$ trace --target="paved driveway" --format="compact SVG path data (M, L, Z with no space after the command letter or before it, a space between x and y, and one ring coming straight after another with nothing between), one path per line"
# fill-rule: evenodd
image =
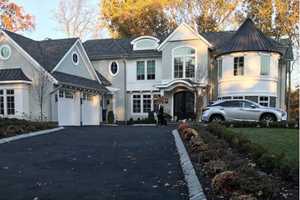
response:
M0 145L0 199L11 200L19 199L30 200L35 199L42 200L51 199L71 200L75 199L82 200L102 199L117 200L168 200L187 199L187 189L184 182L174 141L170 128L144 127L86 127L82 128L67 128L56 133L34 137Z

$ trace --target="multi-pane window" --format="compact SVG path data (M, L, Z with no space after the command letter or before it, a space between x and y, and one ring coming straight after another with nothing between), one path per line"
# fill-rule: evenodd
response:
M233 99L243 99L243 96L233 96Z
M145 62L143 61L137 61L137 80L144 80L145 78Z
M151 110L151 95L143 95L143 112L146 113L150 112Z
M140 113L141 111L141 95L133 95L133 102L132 100L133 108L133 113Z
M269 75L270 73L270 55L267 55L263 54L260 56L261 60L261 70L260 74L263 75Z
M175 58L174 61L174 78L182 78L183 76L183 59L181 58Z
M234 57L234 76L244 75L244 58L243 56L241 57Z
M14 90L6 90L6 94L7 112L8 115L14 115L15 113L15 101Z
M4 91L2 90L0 90L0 115L4 115Z
M155 60L148 60L147 63L147 79L150 80L154 80L155 78Z
M187 78L194 78L195 74L195 61L194 57L186 57L185 64L186 65L185 76Z
M267 96L260 96L259 99L259 104L263 106L267 106L265 107L269 106L269 97Z
M218 59L217 62L218 77L220 80L222 77L222 59Z
M195 49L188 47L181 47L176 49L175 49L173 53L174 59L174 78L194 78L195 76L196 57L196 53Z
M59 97L62 98L64 97L64 91L63 90L59 90Z
M73 92L71 91L66 90L65 93L65 98L68 98L73 99Z

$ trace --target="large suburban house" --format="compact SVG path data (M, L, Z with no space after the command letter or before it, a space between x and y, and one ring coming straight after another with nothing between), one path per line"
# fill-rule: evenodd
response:
M158 100L164 99L164 111L171 115L174 120L188 118L194 118L196 109L196 96L202 96L204 104L219 99L249 99L262 105L285 109L286 77L286 69L293 57L291 47L280 43L266 36L259 30L255 26L251 20L247 19L237 31L199 33L184 23L180 25L166 38L158 38L151 36L142 36L134 38L120 39L104 39L88 40L82 44L80 40L76 38L56 40L49 39L41 41L35 41L3 29L0 38L0 116L34 119L40 118L42 105L42 114L46 119L57 122L61 125L96 125L106 120L108 111L113 111L116 121L123 122L130 119L145 118L149 112L158 110ZM44 88L46 95L42 95L41 88ZM42 104L40 96L44 96Z

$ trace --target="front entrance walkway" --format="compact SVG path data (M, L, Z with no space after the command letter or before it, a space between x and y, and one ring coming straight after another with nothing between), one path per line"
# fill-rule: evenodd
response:
M188 199L187 189L185 184L172 134L170 128L144 127L89 127L77 128L67 128L57 133L30 138L0 145L0 199L7 199L11 200L20 199L35 199L42 200L65 199L92 200L96 199L123 200L145 200Z

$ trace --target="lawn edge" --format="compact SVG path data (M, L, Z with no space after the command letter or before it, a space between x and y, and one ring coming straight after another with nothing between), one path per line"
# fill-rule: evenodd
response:
M189 156L179 134L177 130L176 129L172 131L172 133L174 137L177 150L179 154L181 167L183 171L185 180L187 184L189 195L189 199L192 200L206 200L206 197L203 191L202 187L196 174L193 166Z
M6 138L0 139L0 144L2 144L18 140L27 138L41 135L47 134L58 131L64 129L64 127L59 127L55 128L49 129L38 131L26 133L19 135Z

